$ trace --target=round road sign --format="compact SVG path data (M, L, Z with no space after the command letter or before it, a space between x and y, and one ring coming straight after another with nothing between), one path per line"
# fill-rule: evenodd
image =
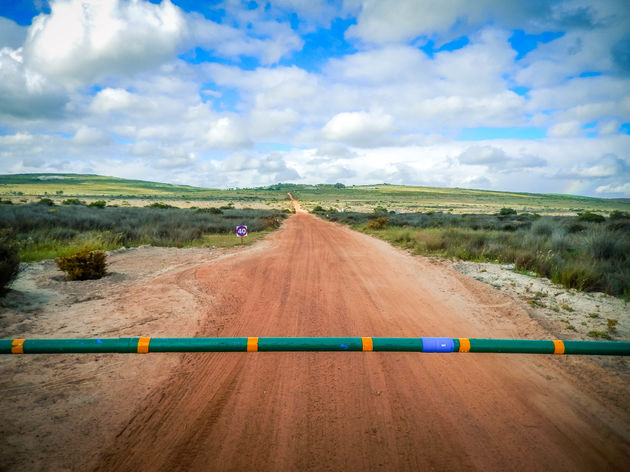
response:
M242 237L247 236L248 231L247 230L247 226L242 225L236 227L236 233L238 237Z

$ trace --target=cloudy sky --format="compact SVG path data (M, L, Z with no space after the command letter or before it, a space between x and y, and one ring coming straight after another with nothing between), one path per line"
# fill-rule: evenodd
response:
M206 1L184 0L0 0L0 173L49 172L89 173L211 187L256 186L279 182L364 184L381 182L516 191L567 193L604 197L630 197L630 3L626 0L350 0Z

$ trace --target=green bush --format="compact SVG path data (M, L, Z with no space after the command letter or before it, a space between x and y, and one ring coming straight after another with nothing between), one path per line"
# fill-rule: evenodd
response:
M69 198L71 199L67 199L62 202L63 205L82 205L85 203L76 198Z
M66 273L69 280L90 280L99 279L107 274L106 267L106 254L102 251L94 251L89 248L84 248L72 255L55 259L55 261L59 269Z
M325 209L320 205L318 205L313 208L313 212L325 212Z
M3 293L5 287L15 279L19 270L19 263L20 263L17 246L7 239L3 238L0 241L0 293Z
M609 218L609 219L613 220L620 219L630 219L630 213L628 212L616 210L610 213Z
M581 213L578 213L578 220L582 221L599 223L605 221L605 217L601 215L595 213L589 212L585 212Z
M499 215L501 216L505 216L516 215L517 214L516 210L515 210L511 208L501 208L499 212Z
M148 208L168 209L175 208L174 206L160 202L156 202L146 206Z
M37 203L41 205L50 206L54 206L54 202L52 199L48 198L41 198Z
M106 202L102 200L96 200L98 201L94 201L88 204L88 207L105 208L106 206Z

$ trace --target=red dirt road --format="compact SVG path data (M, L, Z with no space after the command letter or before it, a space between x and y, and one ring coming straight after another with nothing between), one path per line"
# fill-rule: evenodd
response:
M562 357L521 355L324 352L316 353L216 353L183 355L180 367L161 388L153 392L100 458L97 470L135 471L210 470L306 470L355 471L378 470L627 470L630 453L629 405L626 397L620 407L608 404L592 389L566 370L572 361ZM411 256L380 241L298 211L271 239L267 250L250 252L204 265L195 274L208 288L209 315L198 336L401 336L514 337L526 334L537 338L541 331L516 304L496 291L430 260Z

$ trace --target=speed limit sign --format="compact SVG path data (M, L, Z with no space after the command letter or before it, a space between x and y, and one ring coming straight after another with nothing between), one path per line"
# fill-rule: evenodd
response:
M236 227L236 233L238 237L243 237L247 236L248 233L247 226L241 225Z

